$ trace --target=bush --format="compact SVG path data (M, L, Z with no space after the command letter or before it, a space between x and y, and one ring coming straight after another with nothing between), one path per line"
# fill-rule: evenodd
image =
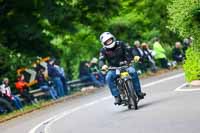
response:
M22 67L26 67L30 64L32 63L32 58L25 56L20 53L15 52L10 50L6 48L1 45L0 46L0 80L4 78L4 77L8 77L10 80L12 84L16 79L17 74L16 71L17 69ZM10 85L13 86L13 84Z
M184 65L183 66L185 72L186 78L186 80L190 82L190 81L200 79L200 59L199 61L200 57L200 52L197 50L192 49L194 48L189 48L186 53L186 56L187 60L186 60Z
M168 59L171 60L172 60L172 51L173 47L168 44L164 43L162 43L163 48L165 49L165 53Z
M173 0L172 4L168 7L169 15L170 20L169 18L170 29L175 32L179 33L180 36L186 38L184 37L188 37L192 36L194 39L192 46L186 53L186 60L184 65L184 69L186 76L186 80L190 82L190 81L194 80L199 79L200 71L200 59L199 61L200 55L199 51L200 47L200 22L199 18L200 14L200 5L199 0Z

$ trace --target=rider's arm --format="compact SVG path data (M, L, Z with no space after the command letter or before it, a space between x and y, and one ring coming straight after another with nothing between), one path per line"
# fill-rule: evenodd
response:
M131 62L132 58L133 58L131 48L130 46L122 42L122 45L125 57L128 62Z

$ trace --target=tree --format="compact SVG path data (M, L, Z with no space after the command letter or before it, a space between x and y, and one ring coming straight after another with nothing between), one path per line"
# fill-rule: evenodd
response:
M10 52L19 53L28 58L27 63L29 58L39 56L52 56L60 59L62 64L66 69L69 74L76 78L77 76L79 62L83 60L88 60L92 58L92 56L98 56L98 51L101 46L99 39L99 35L103 32L108 30L114 33L120 39L131 42L134 39L148 40L155 36L160 36L163 41L170 40L172 39L171 35L173 33L166 28L166 22L167 18L166 11L167 11L166 7L170 0L156 0L152 1L142 0L132 1L134 0L96 0L91 2L90 0L22 0L18 1L14 0L0 0L0 44Z
M188 37L192 36L194 39L193 44L192 42L192 47L187 51L186 56L186 60L184 66L185 73L186 75L186 79L189 81L200 79L200 59L199 61L200 56L199 51L200 53L200 4L199 0L173 0L173 3L169 6L168 10L169 10L169 18L170 29L175 32L178 32L181 37Z
M110 20L109 29L112 31L122 39L130 40L137 39L148 41L154 37L159 36L163 42L166 42L171 43L178 38L177 37L173 32L172 32L166 28L167 24L167 18L168 20L167 13L167 5L168 5L170 1L168 0L165 1L161 0L148 1L144 0L137 1L127 0L123 0L122 5L122 9L119 16L115 16Z

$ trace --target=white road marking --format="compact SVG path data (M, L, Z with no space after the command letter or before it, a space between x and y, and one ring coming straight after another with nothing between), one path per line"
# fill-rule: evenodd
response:
M112 98L112 96L107 96L109 97L104 97L98 100L96 100L92 102L82 105L70 110L64 112L56 115L40 123L30 130L29 133L36 133L36 132L41 126L45 126L44 129L44 133L48 133L48 129L49 130L51 125L55 122L62 118L71 114L82 109L89 107L93 105L101 102ZM142 84L142 88L144 88L155 85L159 83L160 83L170 80L181 77L185 74L182 73L180 74L178 74L173 76L158 80L159 81L156 81L143 85Z
M182 73L169 77L155 81L151 83L149 83L145 85L142 86L142 88L143 88L155 85L156 84L170 80L184 76L184 73Z
M195 89L189 88L182 88L184 87L188 84L186 83L183 84L175 89L174 91L187 92L196 91L200 91L200 87L198 88L193 88Z

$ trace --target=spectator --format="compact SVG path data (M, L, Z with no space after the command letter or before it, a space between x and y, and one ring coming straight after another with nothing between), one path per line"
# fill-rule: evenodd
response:
M134 44L134 46L132 50L132 54L135 56L140 56L138 57L142 58L144 53L143 52L141 48L140 47L140 42L139 41L135 41Z
M37 101L34 97L29 91L29 87L28 84L24 79L24 75L23 74L19 76L16 83L15 84L16 89L17 89L22 97L23 98L24 98L27 103L36 104L37 102Z
M49 83L45 78L45 77L44 73L45 69L41 67L38 68L37 76L36 77L39 88L40 88L44 91L49 93L52 99L56 100L57 98L57 93L55 89L54 90L53 86L50 86Z
M153 51L149 49L148 44L146 43L142 43L142 50L144 55L143 56L144 63L146 68L150 67L150 68L152 72L156 72L157 70L156 64L153 58Z
M191 45L191 44L193 40L193 38L191 37L189 38L185 38L183 41L183 49L182 47L184 56L185 58L186 51Z
M155 52L155 58L158 62L160 66L161 65L162 68L166 68L169 69L168 61L166 56L165 53L165 49L161 46L160 41L158 38L155 38L155 41L153 45L153 49Z
M181 43L180 42L176 42L175 44L175 48L173 48L172 53L173 60L174 60L178 63L182 62L184 58L184 55L181 48L182 48L181 45Z
M131 51L134 59L137 55L138 56L140 57L138 62L136 63L135 64L136 69L139 71L141 70L142 72L146 72L147 70L147 68L145 67L143 58L144 54L140 46L140 42L139 41L135 41L134 44L134 45Z
M68 89L67 82L65 72L63 67L60 66L60 62L58 61L59 60L55 61L54 67L57 69L60 74L60 78L63 84L64 90L66 95L68 95L69 91L68 93Z
M193 41L194 41L194 39L191 35L189 38L190 47L191 46Z
M48 68L48 73L49 77L53 80L53 82L55 85L55 87L57 91L59 97L63 97L65 95L64 90L63 84L61 80L61 75L58 70L54 67L55 59L50 59L48 62L47 66Z
M6 99L15 105L16 109L22 109L23 107L22 103L21 102L19 97L12 94L11 91L9 84L9 79L8 78L4 78L3 81L2 85L0 85L0 90L1 94L3 94Z
M95 85L95 86L100 87L104 86L101 82L96 79L96 78L91 72L89 67L90 67L89 63L90 62L84 61L80 63L79 70L79 78L84 81L91 82Z
M105 78L101 72L98 67L98 59L96 58L92 58L92 60L90 62L90 70L94 76L95 76L97 80L101 82L103 84L105 84Z

